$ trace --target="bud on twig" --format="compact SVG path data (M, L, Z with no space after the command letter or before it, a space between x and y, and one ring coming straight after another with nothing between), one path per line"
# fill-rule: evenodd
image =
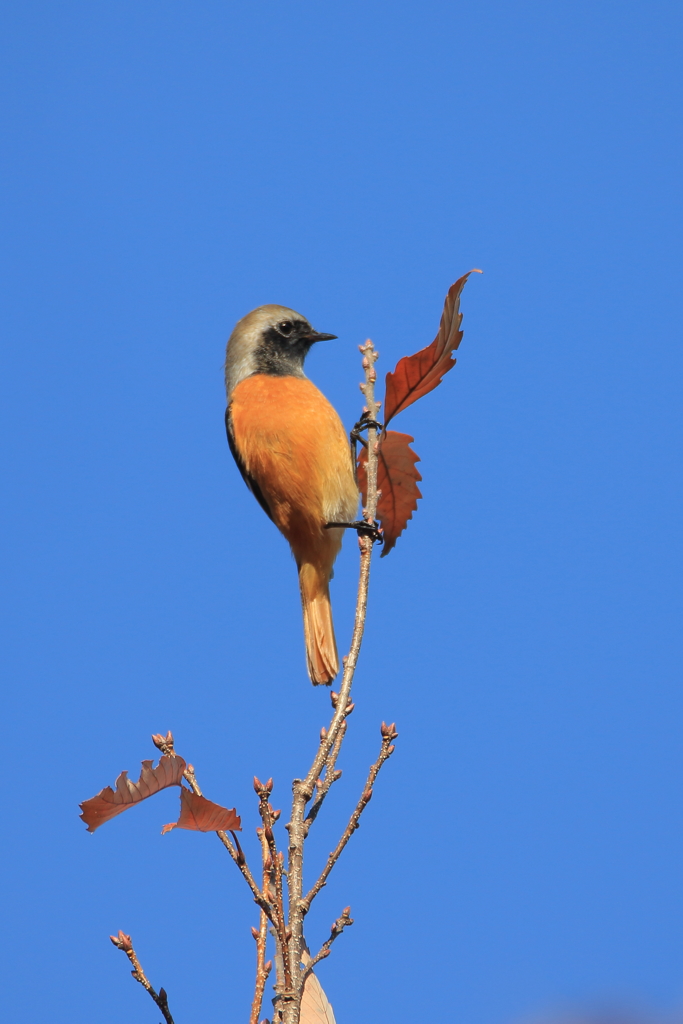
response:
M372 797L373 793L372 789L369 788L363 793L361 799L364 805L368 803Z
M173 750L174 742L173 735L169 729L165 737L161 734L152 734L152 740L154 744L158 749L162 749L165 746Z
M115 946L125 952L128 952L132 950L132 940L130 935L126 935L121 929L116 936L110 935L110 939Z
M274 835L271 826L265 826L264 833L266 840L270 845L274 840Z
M327 731L326 727L323 726L320 731L320 738L321 742L325 740L327 736Z
M260 934L258 930L253 926L251 928L251 932L253 937L255 941L258 941Z
M332 707L336 709L338 701L339 695L336 691L330 691L330 695Z

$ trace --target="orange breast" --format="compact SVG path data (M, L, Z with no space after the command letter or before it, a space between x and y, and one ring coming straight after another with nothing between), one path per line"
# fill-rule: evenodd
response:
M327 548L333 561L341 540L337 531L324 531L324 524L331 521L348 521L356 516L358 493L354 478L348 440L339 416L323 394L306 378L254 375L241 382L232 392L230 410L235 445L249 475L256 481L268 504L275 522L289 541L298 559L308 557L310 545Z

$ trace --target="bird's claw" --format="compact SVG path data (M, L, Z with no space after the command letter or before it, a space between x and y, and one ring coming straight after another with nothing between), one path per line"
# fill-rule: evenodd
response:
M336 528L348 528L355 529L359 536L369 536L373 542L378 542L383 543L384 539L381 525L375 521L371 523L365 520L359 520L351 522L334 522L325 524L325 529Z
M350 433L350 435L352 442L360 441L364 444L367 444L361 435L361 431L371 427L376 429L377 431L381 431L384 429L384 425L376 420L371 418L367 414L363 414L360 420L355 424Z

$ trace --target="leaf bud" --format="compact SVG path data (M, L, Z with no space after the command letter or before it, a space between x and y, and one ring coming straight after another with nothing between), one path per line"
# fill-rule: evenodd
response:
M271 793L273 789L273 777L269 778L265 785L265 790L266 788L267 793Z
M330 691L330 695L332 707L336 709L338 701L339 695L336 691Z
M333 781L337 781L340 777L341 778L343 773L341 769L336 769L333 773L332 777Z
M288 926L285 931L285 941L288 942L291 940L292 934L292 929Z
M194 775L195 774L195 770L193 764L187 764L187 770L190 775Z
M320 740L323 741L326 739L327 735L327 731L326 727L323 726L320 731Z
M127 952L132 950L132 940L130 935L127 935L120 929L116 937L110 936L111 941L120 949Z
M255 941L258 941L260 934L258 930L253 926L251 928L251 932L253 937Z
M274 840L274 836L271 826L265 826L264 833L266 840L270 845Z
M166 1006L168 1002L166 990L162 987L161 987L158 994L160 1002Z
M368 788L362 795L361 799L364 805L368 803L372 797L372 793L373 793L372 789Z
M387 755L392 755L395 749L395 745L391 743L387 749Z
M345 907L342 913L342 917L347 918L350 916L351 907L349 906Z
M273 809L269 803L269 808L273 822L276 822L280 818L281 814L281 809Z
M254 776L253 783L253 787L258 796L263 788L261 781L257 778L259 777Z
M354 702L350 702L347 706L345 711L345 715L347 716L351 714L355 708L355 704Z

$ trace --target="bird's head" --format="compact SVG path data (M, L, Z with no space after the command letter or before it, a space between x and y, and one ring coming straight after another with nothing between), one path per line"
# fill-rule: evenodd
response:
M336 335L316 332L306 318L292 309L277 305L264 305L254 310L238 321L229 339L226 352L225 379L228 397L240 381L255 373L260 373L284 376L303 376L303 364L310 347L316 342L335 339Z

